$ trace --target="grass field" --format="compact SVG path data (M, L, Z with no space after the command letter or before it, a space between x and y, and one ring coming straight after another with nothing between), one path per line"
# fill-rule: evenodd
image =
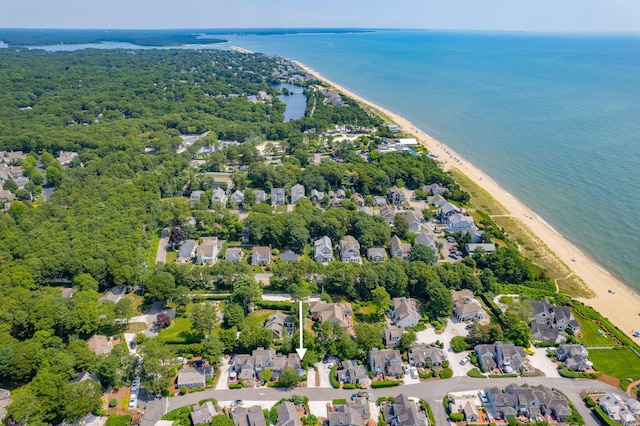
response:
M254 326L258 327L262 327L270 315L276 311L267 309L263 309L261 310L257 310L251 313L245 318L244 322L244 326L247 328Z
M147 329L147 324L144 322L133 322L128 324L128 329L127 327L126 333L137 333L142 332Z
M129 415L123 415L119 416L109 416L106 423L106 426L128 426L131 420L131 416ZM128 399L129 401L128 395L126 399L127 403L125 409L129 408L128 407Z
M180 344L197 343L201 341L201 337L193 333L191 329L191 322L188 318L182 317L175 317L172 321L170 326L159 333L158 338L166 343Z
M598 331L602 328L591 320L576 314L575 317L580 324L580 331L587 346L618 346L618 343L607 334L603 335Z
M630 382L636 380L640 379L640 358L635 355L628 347L614 349L593 349L589 350L589 360L593 362L595 368L599 371L606 375L620 379L620 387L625 390Z

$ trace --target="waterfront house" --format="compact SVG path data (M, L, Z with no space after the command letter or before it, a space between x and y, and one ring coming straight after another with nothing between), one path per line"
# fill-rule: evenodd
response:
M450 203L446 203L437 211L436 218L442 223L447 223L450 216L462 212L462 210Z
M610 419L617 423L627 426L634 426L638 425L638 419L640 415L640 403L637 399L622 397L614 393L608 393L599 397L598 402L599 407L608 415Z
M468 289L464 289L459 291L452 291L453 307L453 312L457 319L461 321L478 321L483 319L486 315L481 305L475 298L472 292Z
M588 352L582 345L576 344L565 344L559 346L555 353L559 361L564 362L565 366L570 370L584 372L590 368L591 364L588 360Z
M426 194L438 195L442 196L443 195L449 191L448 188L444 187L437 183L433 183L433 184L423 186L420 190Z

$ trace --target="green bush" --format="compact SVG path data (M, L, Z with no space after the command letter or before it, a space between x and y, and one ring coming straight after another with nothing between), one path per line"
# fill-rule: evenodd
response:
M381 388L394 387L399 385L400 383L399 381L385 380L383 381L375 381L371 383L371 387L375 389L376 388Z
M429 424L431 425L435 425L435 418L431 408L429 404L424 400L420 400L421 404L422 407L425 412L426 413L429 420Z
M445 395L443 399L443 404L447 414L450 414L449 397L448 395Z
M395 403L395 397L379 397L377 401L378 405L381 405L382 402L384 402L388 401L392 403Z
M598 418L602 423L603 424L607 426L618 426L621 424L612 420L599 406L595 406L592 411L595 413Z
M433 377L433 371L429 371L428 373L421 373L420 370L418 374L420 379L428 379L432 377Z
M263 309L269 309L289 311L293 303L289 301L278 301L264 300L260 300L257 304Z
M574 371L569 369L565 366L560 366L558 369L560 376L567 378L575 378L594 379L600 376L601 374L600 372L588 373Z
M587 407L592 408L596 406L596 404L594 400L589 396L588 395L585 399L585 405L586 403Z
M333 405L343 405L347 403L346 399L334 399L332 402Z
M331 384L333 388L339 388L340 386L340 384L337 379L337 372L338 366L337 364L333 366L330 371L330 378Z
M440 372L439 377L442 379L447 379L452 377L453 376L453 372L451 368L446 368Z
M467 342L464 336L456 336L451 339L451 347L454 352L459 353L469 349L471 347L470 346Z
M449 368L450 364L449 360L444 360L442 363L442 367L446 369Z
M356 385L352 383L347 383L343 385L343 389L356 389Z
M238 383L230 383L229 385L229 389L241 389L243 388L242 384Z
M474 368L469 371L468 371L467 375L470 377L477 378L485 378L487 377L483 375L478 368Z
M283 383L277 382L268 382L267 385L269 387L279 387L286 388L290 387L290 386Z
M117 406L117 399L115 398L111 398L109 401L108 406L111 408L113 408Z
M489 374L489 378L516 378L519 376L516 374Z
M181 388L180 386L179 392L182 396L183 395L187 393L187 388L184 386L182 386Z
M464 420L464 414L462 413L451 413L449 416L450 420L453 422L459 422Z

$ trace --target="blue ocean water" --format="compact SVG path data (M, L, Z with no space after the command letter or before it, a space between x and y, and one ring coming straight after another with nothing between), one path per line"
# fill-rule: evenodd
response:
M450 146L489 175L508 191L533 208L541 217L615 275L633 287L640 289L640 137L640 35L551 35L515 33L399 31L377 31L367 33L224 36L233 44L253 51L285 56L302 62L350 90L407 118L427 133Z

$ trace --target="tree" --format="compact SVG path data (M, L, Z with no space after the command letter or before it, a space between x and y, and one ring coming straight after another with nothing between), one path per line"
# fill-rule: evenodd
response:
M466 342L466 340L464 336L456 336L452 338L451 342L451 346L452 350L456 353L459 353L468 349L470 345Z
M242 330L238 339L237 340L237 351L244 353L249 353L254 349L261 347L266 348L270 346L273 339L273 333L268 329L261 327L250 327Z
M241 330L245 315L243 307L239 304L235 303L231 303L226 306L224 314L225 320L228 327L232 327L236 326Z
M516 312L512 310L507 310L506 315L507 320L505 323L504 333L506 338L516 345L521 346L528 347L532 338L532 333L529 325L521 320Z
M425 245L421 244L417 244L412 247L410 252L409 259L412 262L417 261L421 261L428 265L435 265L437 260L435 251L429 247Z
M208 337L204 339L201 343L201 348L202 356L208 360L211 365L218 366L224 352L224 345L219 338L213 335L209 335Z
M64 414L66 422L76 422L82 418L88 413L92 412L102 406L101 389L97 383L91 380L86 380L78 383L68 384L64 393L65 397L64 408Z
M19 189L18 186L12 178L9 178L4 181L3 188L13 193L15 193L15 191Z
M179 285L181 286L176 287L171 298L172 302L183 312L190 300L189 293L189 288L183 285Z
M55 187L59 186L62 180L62 168L58 165L53 165L46 168L46 176L47 182L51 184Z
M204 335L206 334L210 334L212 329L214 328L218 321L218 314L217 309L215 306L208 304L197 304L192 307L190 314L190 317L193 329L200 334Z
M355 325L355 331L358 348L364 353L368 353L373 348L381 348L384 346L383 341L383 326L380 324L375 324L359 323Z
M384 287L378 286L371 291L372 298L372 302L376 307L376 313L379 318L383 318L386 311L391 307L392 303L391 297Z
M280 372L279 379L279 383L284 387L290 387L299 383L300 383L300 376L298 372L294 367L289 366L284 368Z
M147 284L147 297L153 299L163 301L168 300L175 293L175 278L170 272L160 272L150 278Z
M402 239L405 238L409 228L409 225L406 219L402 213L396 213L394 220L394 228L393 233Z
M124 297L118 301L115 305L114 309L114 313L116 318L124 320L128 323L135 313L132 301L133 300L127 297Z
M159 329L163 329L169 327L171 323L171 317L168 315L164 313L161 313L157 314L156 319L153 324Z
M97 292L99 286L98 281L93 278L89 273L83 273L76 276L73 280L73 287L81 291L92 290Z
M399 349L401 352L405 352L416 342L417 338L415 331L412 329L406 329L404 333L402 335L400 339L400 342Z
M234 426L234 423L232 419L226 415L222 414L218 414L220 415L213 416L210 423L211 426Z
M444 318L452 315L453 301L451 293L446 287L438 283L432 286L429 290L429 297L428 305L432 318Z
M232 296L232 300L243 305L246 314L252 311L254 306L261 300L263 290L262 285L255 280L252 276L244 275L239 277L234 284L234 290Z
M181 244L188 239L186 234L185 233L181 228L176 227L171 229L171 232L169 240L169 245L174 247L174 248L179 246Z
M260 374L260 379L264 382L268 382L273 378L274 374L273 370L266 368Z

